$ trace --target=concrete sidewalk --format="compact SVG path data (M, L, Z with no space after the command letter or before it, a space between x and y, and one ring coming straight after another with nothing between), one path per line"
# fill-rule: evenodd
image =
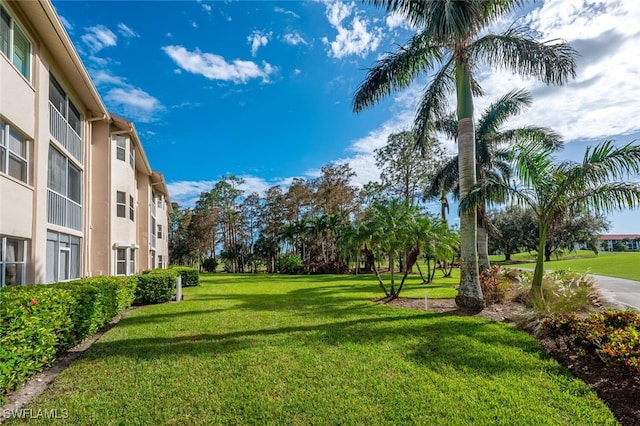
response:
M606 300L623 308L630 308L640 312L640 282L631 280L597 275L589 274L594 279L601 294Z

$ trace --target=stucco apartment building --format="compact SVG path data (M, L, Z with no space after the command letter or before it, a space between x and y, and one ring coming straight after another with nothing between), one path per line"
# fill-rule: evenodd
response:
M49 0L27 1L0 1L0 286L62 281L86 276L109 275L126 275L168 265L167 226L171 205L163 175L152 170L133 123L108 112Z

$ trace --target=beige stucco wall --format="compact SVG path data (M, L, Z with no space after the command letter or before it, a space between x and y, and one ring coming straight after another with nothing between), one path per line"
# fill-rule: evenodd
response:
M89 247L89 275L93 276L110 275L113 268L111 242L111 210L110 205L112 195L110 191L110 170L112 159L110 155L110 125L105 121L95 121L93 125L91 148L91 155L88 174L90 178L87 189L89 214L90 221L87 232L87 243Z
M138 203L137 213L138 217L137 230L137 237L140 247L138 255L138 264L139 272L151 268L151 241L150 237L151 215L150 211L151 201L151 193L150 178L148 174L137 172L137 179Z

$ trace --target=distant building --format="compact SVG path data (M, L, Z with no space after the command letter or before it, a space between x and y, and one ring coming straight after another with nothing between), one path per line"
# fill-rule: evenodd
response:
M167 216L171 208L166 185L161 174L151 169L133 124L125 119L108 112L52 5L50 0L26 1L0 1L0 286L55 282L96 275L126 275L168 265Z
M614 247L618 242L624 245L627 250L636 250L640 251L640 234L609 234L605 235L601 235L599 238L602 242L602 249L605 251L614 251Z

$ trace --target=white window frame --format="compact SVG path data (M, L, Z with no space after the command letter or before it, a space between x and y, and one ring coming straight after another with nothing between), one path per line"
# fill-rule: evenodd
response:
M162 240L163 236L163 231L162 226L163 225L159 224L157 226L157 236L158 240Z
M131 221L135 221L135 203L133 195L129 194L129 218Z
M46 261L48 265L51 265L51 271L49 271L49 266L47 266L47 283L73 280L80 278L82 265L82 238L73 235L62 233L55 231L47 230L47 256ZM68 260L67 264L62 263L63 258L62 253L66 253ZM49 254L49 246L52 245L53 250ZM64 274L60 274L63 268L65 269ZM49 257L53 254L53 258Z
M0 120L0 173L8 175L26 184L29 184L30 171L29 156L29 140L25 137L16 129L4 121ZM22 165L24 176L16 176L11 173L10 163L12 159ZM10 141L13 139L19 141L24 151L24 155L12 149Z
M127 140L128 139L123 136L117 135L116 137L115 135L116 149L116 159L122 161L126 161L127 149Z
M11 13L2 5L0 3L0 14L4 13L9 20L7 31L7 35L8 37L6 51L3 49L0 43L0 53L6 56L8 60L16 70L20 74L29 82L31 82L33 44L21 26L17 24ZM27 44L26 61L23 65L26 69L20 69L16 62L17 60L15 40L16 31L24 38Z
M116 191L116 217L126 218L127 216L126 211L127 213L127 193L123 191ZM124 199L119 201L119 197L121 193Z
M116 245L114 248L114 275L119 276L135 275L136 265L136 246L131 245Z
M28 245L28 241L24 239L5 236L0 236L0 288L9 285L25 285L27 255ZM8 240L16 241L21 245L22 253L16 253L15 250L9 250ZM13 273L14 281L17 277L18 281L7 282L10 274L10 268L15 267ZM20 257L23 260L15 260Z

